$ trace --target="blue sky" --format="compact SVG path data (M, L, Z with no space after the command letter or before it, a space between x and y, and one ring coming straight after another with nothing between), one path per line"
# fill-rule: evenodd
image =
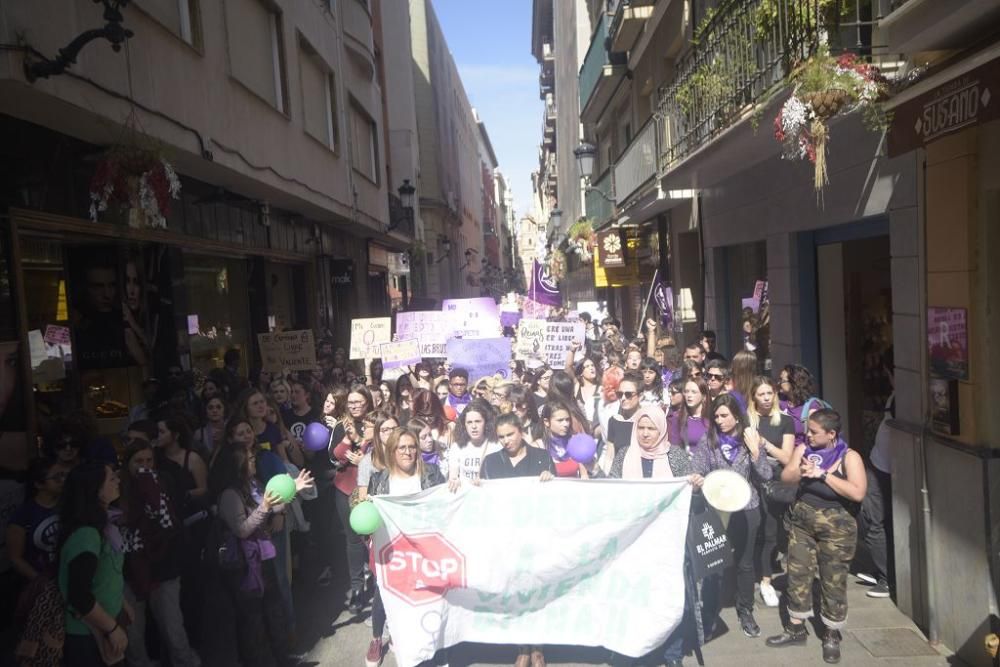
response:
M434 7L471 102L485 123L502 171L513 189L516 209L519 214L528 212L531 199L530 173L537 168L537 152L542 133L542 118L543 106L538 95L538 65L531 53L532 0L504 0L500 2L487 2L483 0L433 0Z

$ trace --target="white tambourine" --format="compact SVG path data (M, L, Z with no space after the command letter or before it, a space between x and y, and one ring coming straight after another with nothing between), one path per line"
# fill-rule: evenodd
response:
M744 509L751 502L752 494L750 485L743 476L733 470L716 470L711 472L705 477L702 492L707 502L717 510L725 512L736 512Z

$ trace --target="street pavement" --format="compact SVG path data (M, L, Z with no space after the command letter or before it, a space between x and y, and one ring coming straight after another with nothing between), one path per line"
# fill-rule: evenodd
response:
M842 665L903 665L915 667L960 664L931 648L915 625L897 609L890 599L872 599L865 595L866 585L852 578L849 588L850 615L842 644ZM322 588L312 585L310 581L300 580L296 588L296 606L305 612L299 614L299 645L304 664L363 667L372 629L364 624L364 617L356 617L346 611L343 584ZM762 629L761 638L749 639L741 633L732 605L724 609L721 618L727 629L703 647L705 665L755 665L807 667L823 665L820 641L811 627L807 646L772 649L765 646L764 637L780 632L781 624L778 610L765 608L758 603L756 617ZM501 646L465 644L452 649L448 655L449 667L463 667L467 665L512 665L515 657L513 649ZM567 666L607 664L608 653L604 650L569 647L550 647L546 652L547 663ZM398 667L390 647L384 662L385 667ZM685 665L693 666L698 663L692 655L685 658ZM651 660L643 664L663 664Z

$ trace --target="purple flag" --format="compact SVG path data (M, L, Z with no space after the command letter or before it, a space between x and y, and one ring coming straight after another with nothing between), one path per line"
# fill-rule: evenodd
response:
M673 331L674 319L673 295L671 285L666 283L661 279L658 279L653 291L653 296L660 313L661 323L666 331Z
M562 298L556 282L549 274L547 268L536 260L533 260L533 271L531 291L529 295L534 301L546 305L556 307L561 307L562 303Z

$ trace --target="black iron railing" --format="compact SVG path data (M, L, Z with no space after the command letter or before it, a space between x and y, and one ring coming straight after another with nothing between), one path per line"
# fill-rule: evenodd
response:
M703 19L695 28L691 48L678 62L674 81L659 90L658 115L661 132L661 150L658 168L661 174L727 129L755 104L764 100L778 87L784 84L793 69L825 43L833 53L849 50L864 55L871 55L873 29L885 0L729 0Z

